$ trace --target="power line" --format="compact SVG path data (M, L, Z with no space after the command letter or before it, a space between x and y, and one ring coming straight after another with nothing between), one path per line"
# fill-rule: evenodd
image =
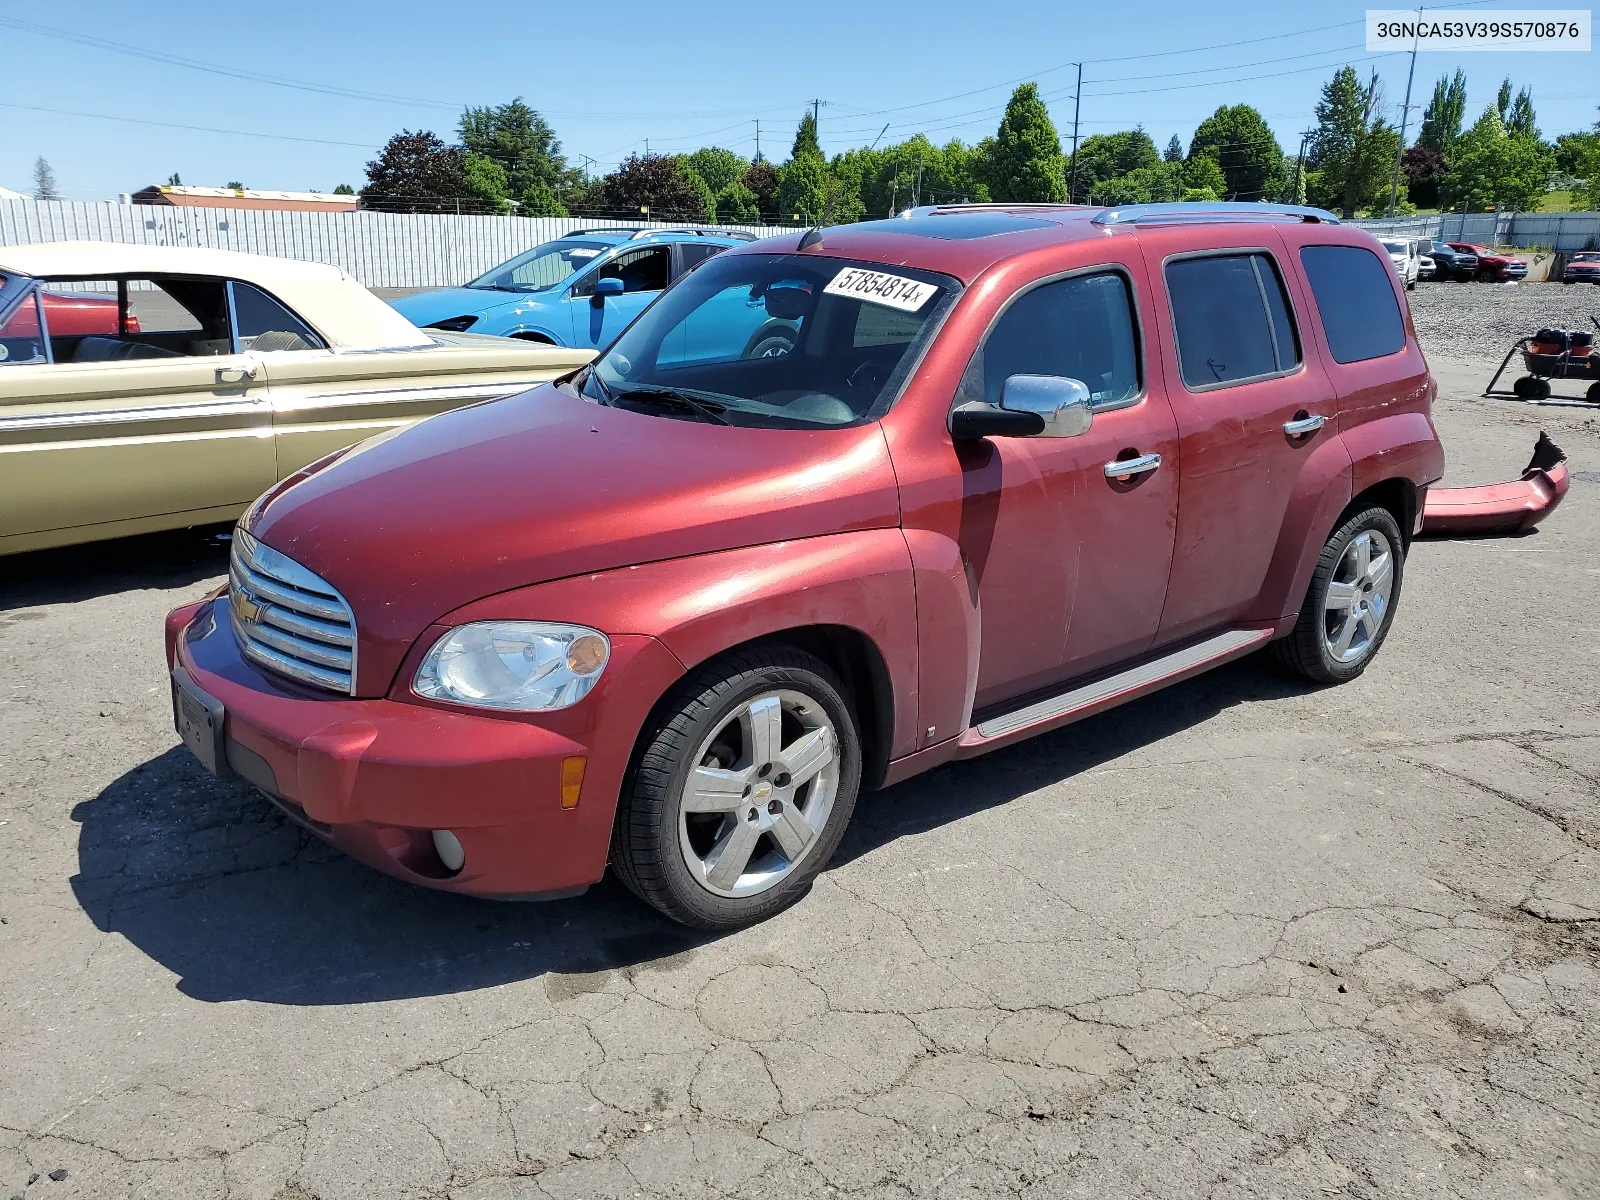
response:
M290 135L226 129L190 125L105 114L83 112L0 101L0 107L44 113L200 132L288 141L300 143L320 144L356 148L370 151L379 148L375 144L350 142Z

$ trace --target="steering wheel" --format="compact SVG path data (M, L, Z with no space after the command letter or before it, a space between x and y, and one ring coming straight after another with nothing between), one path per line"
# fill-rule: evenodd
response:
M869 391L874 394L880 391L887 378L888 369L886 364L868 358L854 368L846 378L846 387L853 392Z

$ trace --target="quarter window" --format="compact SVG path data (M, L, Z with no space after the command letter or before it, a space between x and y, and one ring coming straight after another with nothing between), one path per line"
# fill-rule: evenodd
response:
M315 332L274 298L255 286L234 280L231 285L236 333L240 350L273 351L319 349L323 347L322 341Z
M1324 245L1301 247L1301 259L1314 296L1332 357L1341 364L1387 356L1401 350L1405 343L1404 325L1391 282L1391 273L1372 252L1361 247Z
M1181 259L1168 263L1165 272L1182 377L1186 388L1198 390L1291 372L1301 361L1299 342L1280 276L1269 255L1250 253Z
M964 376L956 402L982 401L998 405L1006 379L1017 374L1054 376L1078 379L1089 388L1092 404L1103 407L1129 400L1140 392L1140 372L1131 293L1125 277L1113 271L1062 279L1029 290L1007 308L973 357Z

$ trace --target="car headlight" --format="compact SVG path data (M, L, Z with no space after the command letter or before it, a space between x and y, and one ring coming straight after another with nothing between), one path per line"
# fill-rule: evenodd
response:
M516 711L551 711L571 706L589 694L609 660L609 640L597 631L583 626L545 622L495 621L466 624L449 632L430 649L416 673L412 689L420 696L478 707Z

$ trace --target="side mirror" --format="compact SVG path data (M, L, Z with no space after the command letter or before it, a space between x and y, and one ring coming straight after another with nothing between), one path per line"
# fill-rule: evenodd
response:
M951 412L950 431L958 439L972 439L997 436L1022 437L1034 436L1057 437L1079 436L1089 430L1092 419L1089 388L1077 379L1051 376L1015 375L1006 379L999 407L981 403L962 404Z
M622 279L613 276L597 279L591 301L596 307L603 306L607 295L619 295L624 292L625 286Z

